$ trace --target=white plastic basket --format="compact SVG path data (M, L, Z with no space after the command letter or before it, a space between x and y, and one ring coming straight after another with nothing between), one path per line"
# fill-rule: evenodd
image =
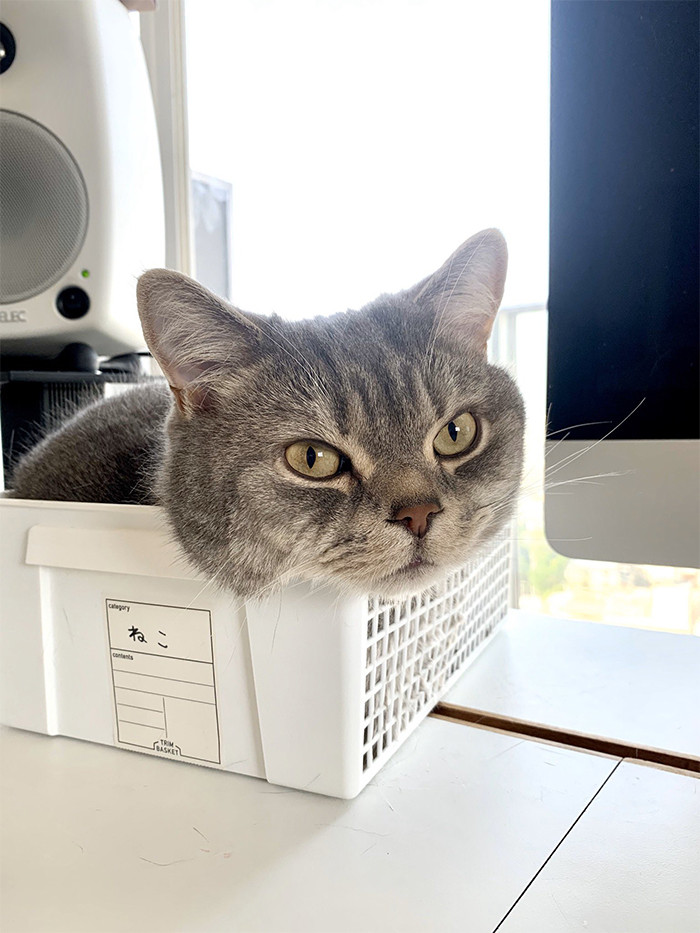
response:
M373 597L346 597L329 586L291 585L264 602L238 603L194 572L165 532L162 513L154 507L0 500L0 549L3 583L0 622L0 719L9 726L70 736L264 778L273 783L340 797L354 797L434 706L492 634L508 610L510 543L501 539L485 557L450 575L438 591L392 604Z

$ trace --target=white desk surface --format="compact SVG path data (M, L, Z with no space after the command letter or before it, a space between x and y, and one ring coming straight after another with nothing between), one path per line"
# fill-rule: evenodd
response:
M445 702L544 725L695 757L700 756L700 638L539 616L515 610L492 642L468 670L468 674L443 698Z
M0 923L3 933L72 933L208 931L325 931L461 931L491 933L614 769L616 760L442 721L426 720L357 800L343 801L275 787L260 780L76 741L2 729L2 893Z
M696 933L700 928L700 782L697 778L623 761L500 928L498 933L565 933L577 931L588 933Z

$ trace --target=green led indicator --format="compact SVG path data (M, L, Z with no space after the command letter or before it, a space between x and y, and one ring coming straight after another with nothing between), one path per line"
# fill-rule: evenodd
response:
M89 270L84 268L81 272L81 277L85 279L89 278L90 274Z

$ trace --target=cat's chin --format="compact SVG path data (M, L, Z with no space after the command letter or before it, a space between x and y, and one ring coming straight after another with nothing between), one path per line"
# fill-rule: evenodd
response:
M404 599L409 596L416 595L440 582L445 575L446 571L432 562L424 560L419 562L415 561L404 565L397 570L383 576L373 579L368 576L357 578L334 574L316 578L316 584L329 584L340 589L345 593L360 596L375 596L387 601Z
M385 599L396 599L415 594L424 590L435 584L443 575L442 570L433 562L419 558L404 565L397 570L377 580L371 587L372 592Z

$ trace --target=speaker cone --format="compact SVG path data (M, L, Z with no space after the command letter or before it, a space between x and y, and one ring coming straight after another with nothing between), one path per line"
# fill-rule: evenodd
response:
M75 260L85 238L88 222L88 199L86 187L78 165L65 145L52 133L39 123L12 111L0 110L0 279L0 304L7 304L25 300L45 290L64 275Z

